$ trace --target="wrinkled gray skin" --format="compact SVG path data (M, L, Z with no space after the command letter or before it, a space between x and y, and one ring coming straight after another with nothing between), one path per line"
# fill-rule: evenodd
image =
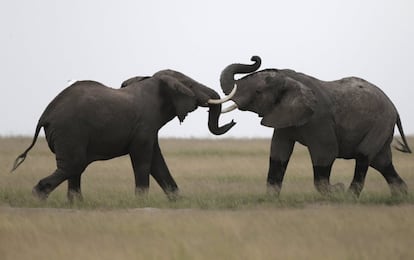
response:
M296 141L308 147L313 165L314 175L314 184L317 190L323 194L344 189L344 184L331 185L329 179L333 162L336 158L355 159L356 163L354 177L348 190L358 197L362 190L367 170L370 165L382 174L390 187L392 194L407 194L407 186L395 170L392 161L390 145L393 138L394 127L397 123L403 141L397 149L403 152L412 152L407 144L396 108L387 96L378 88L372 84L360 78L351 77L329 82L319 80L310 76L290 70L266 69L248 75L238 80L234 80L234 75L240 73L250 73L255 71L260 67L261 59L254 55L251 60L256 63L250 65L238 64L232 64L225 68L221 75L221 85L224 93L229 94L235 82L238 87L236 94L232 99L237 105L240 110L256 112L262 118L261 125L275 128L271 144L270 162L267 181L268 189L278 194L281 189L284 175Z
M124 82L120 89L113 89L94 81L78 81L61 92L48 106L40 117L32 143L28 149L15 160L13 171L23 162L28 152L34 145L38 136L40 129L44 128L47 141L52 152L56 154L57 168L55 172L49 176L40 180L38 184L33 188L33 194L42 199L46 199L55 188L64 181L68 179L68 198L71 202L76 197L81 199L81 175L89 163L99 160L105 160L120 156L129 154L133 167L135 178L136 194L146 193L149 187L149 174L153 176L169 198L175 198L178 188L166 165L158 143L158 132L160 128L176 116L183 121L187 114L200 106L209 106L209 130L215 134L222 134L226 132L236 123L232 122L221 127L217 126L221 110L221 105L207 105L207 100L220 98L218 94L213 90L176 71L165 70L157 73L151 77L136 77Z

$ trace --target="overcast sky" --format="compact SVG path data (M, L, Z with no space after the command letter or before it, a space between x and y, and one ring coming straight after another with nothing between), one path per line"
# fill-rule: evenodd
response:
M249 63L251 55L259 55L262 59L262 68L289 68L326 80L333 80L348 76L359 76L379 86L391 99L399 110L406 133L414 135L414 65L414 1L407 0L373 1L369 0L283 1L226 1L222 0L196 1L109 1L75 0L67 1L45 0L0 0L0 87L0 135L32 135L39 117L49 102L66 86L66 82L71 79L92 79L116 88L127 78L138 75L151 75L160 70L168 68L180 71L222 94L219 84L219 76L224 67L234 62ZM207 129L207 108L200 108L191 113L181 126L176 118L161 130L160 135L166 137L213 137ZM236 111L223 117L222 124L234 118L238 123L225 137L271 137L273 130L260 125L260 119L253 113Z

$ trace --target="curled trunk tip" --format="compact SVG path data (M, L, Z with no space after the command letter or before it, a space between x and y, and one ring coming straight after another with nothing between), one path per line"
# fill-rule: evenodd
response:
M261 65L261 58L258 56L252 56L251 61L255 62L252 64L240 64L238 63L232 64L226 67L222 72L220 77L220 81L221 87L223 91L227 96L233 88L233 86L235 82L234 75L237 74L246 73L250 73L256 71Z
M256 66L260 67L261 63L261 58L259 56L255 55L251 57L251 61L253 61L259 65Z

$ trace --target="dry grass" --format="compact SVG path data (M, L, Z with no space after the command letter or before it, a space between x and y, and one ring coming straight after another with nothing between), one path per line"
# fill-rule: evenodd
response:
M92 164L83 175L82 185L85 201L71 206L66 201L66 185L61 185L44 204L32 199L31 189L39 180L52 172L55 166L54 158L43 139L39 141L26 160L14 174L9 173L13 161L31 142L26 138L2 138L0 143L0 254L2 259L71 259L75 258L90 259L267 259L414 259L412 239L414 232L414 198L412 190L409 196L401 198L391 198L385 181L377 172L369 170L366 185L359 201L342 194L325 199L316 193L313 187L311 166L307 150L297 145L287 173L280 199L265 194L265 184L268 162L269 140L162 140L161 144L167 163L181 190L182 198L176 202L169 202L157 185L153 181L148 198L136 198L133 194L133 175L128 157ZM407 183L410 190L414 187L413 156L394 152L396 168ZM351 183L354 162L338 160L333 167L332 182Z

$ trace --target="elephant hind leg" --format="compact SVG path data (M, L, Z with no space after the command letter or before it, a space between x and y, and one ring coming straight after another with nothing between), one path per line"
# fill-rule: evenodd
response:
M83 201L83 197L81 191L81 174L70 177L68 180L68 186L67 197L70 203L73 203L75 199L80 200L78 201Z
M369 161L367 156L361 155L359 156L358 157L357 155L355 168L354 175L353 179L349 188L349 191L358 197L359 197L360 194L364 186L365 180L365 179L369 165Z
M80 176L86 167L87 165L86 155L86 151L82 148L76 147L75 143L71 148L66 145L62 146L55 146L56 150L56 156L57 168L54 173L47 177L40 180L38 184L33 188L33 194L38 197L42 199L46 199L53 190L59 185L66 180L68 180L68 197L69 201L73 200L72 194L80 192Z
M406 195L408 192L408 188L406 184L396 171L393 164L391 163L387 166L382 168L378 168L374 167L375 168L381 173L387 182L390 188L392 196L396 196L401 195Z
M62 170L58 168L54 173L40 180L37 185L33 188L32 192L34 196L42 200L45 200L54 189L69 177L69 175L67 174Z
M409 192L406 184L396 171L392 162L391 148L387 144L381 151L373 160L370 165L381 173L390 187L391 193L393 195L405 195Z
M33 195L37 197L42 200L47 198L52 191L63 182L68 179L68 188L67 197L70 202L73 202L74 198L82 200L80 185L81 175L86 166L82 166L81 168L72 169L72 170L60 168L56 169L54 173L40 180L38 184L34 187L32 191Z
M393 124L388 128L384 128L383 124L374 124L369 132L365 135L363 139L358 146L356 150L356 155L366 155L369 161L372 161L376 155L380 153L387 147L389 148L391 142L393 138L392 134L393 132Z

